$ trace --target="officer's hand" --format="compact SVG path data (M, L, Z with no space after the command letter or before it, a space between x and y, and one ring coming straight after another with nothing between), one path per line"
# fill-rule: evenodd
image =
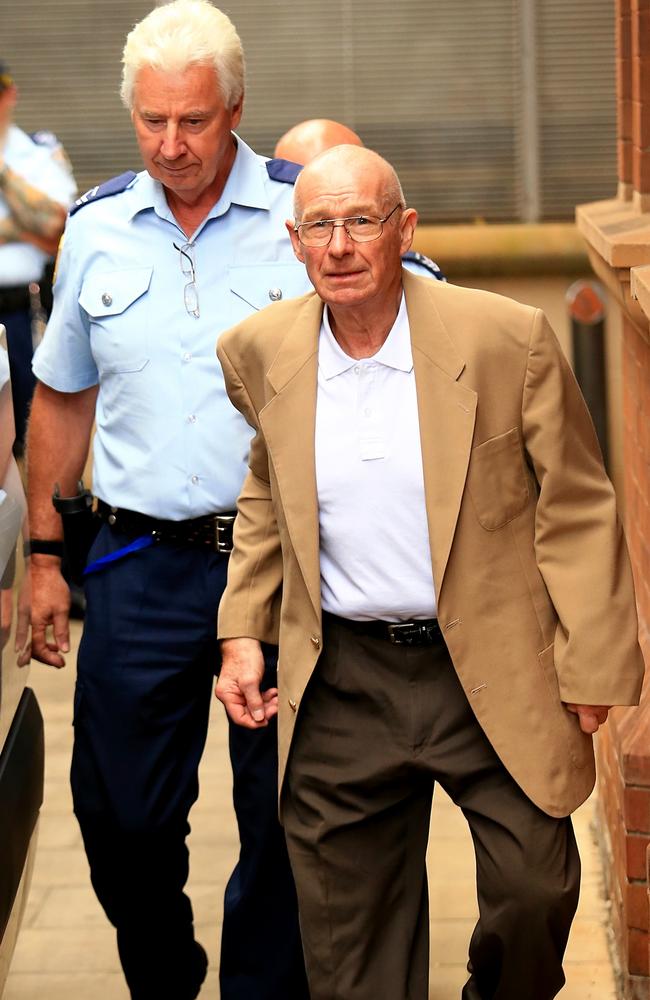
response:
M56 557L40 555L31 556L31 591L32 657L46 664L59 668L65 666L65 660L62 654L70 651L69 624L70 592L60 570L60 562Z
M244 637L222 640L221 645L222 664L215 691L216 696L224 705L232 721L249 729L257 729L267 726L270 719L278 712L278 691L274 688L260 693L260 683L263 677L265 668L261 645L257 640Z
M31 659L31 640L30 629L31 607L31 594L30 573L26 572L19 589L17 601L17 615L14 648L17 658L17 666L22 667L28 665Z
M11 632L13 613L13 593L11 589L0 589L0 651L4 648Z
M581 730L585 733L590 734L596 733L600 725L605 724L611 706L595 706L589 705L567 704L567 709L573 713L578 715Z

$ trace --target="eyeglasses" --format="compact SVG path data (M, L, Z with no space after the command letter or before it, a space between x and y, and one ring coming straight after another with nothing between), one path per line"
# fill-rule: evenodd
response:
M339 219L329 219L303 223L293 228L302 244L306 246L323 247L330 243L335 228L342 226L351 240L357 243L364 243L374 241L382 235L383 226L400 206L399 202L388 215L382 219L365 216L358 216Z
M181 247L173 243L174 248L180 253L180 261L181 271L184 276L189 279L184 288L184 302L187 313L195 318L200 318L198 291L196 281L195 258L195 243L186 242Z

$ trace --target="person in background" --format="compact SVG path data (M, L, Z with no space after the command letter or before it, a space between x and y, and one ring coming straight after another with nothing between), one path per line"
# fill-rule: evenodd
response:
M6 64L0 61L0 322L6 326L13 395L16 430L15 453L22 454L29 405L35 385L31 367L33 349L33 323L42 307L39 298L41 284L46 280L46 266L55 252L64 227L67 210L76 195L76 186L69 163L60 143L52 133L41 131L29 136L13 122L18 90Z
M94 889L116 931L121 962L133 1000L190 1000L199 994L208 960L194 933L192 906L184 890L188 872L188 813L198 794L197 771L206 737L213 679L219 664L215 619L227 572L235 503L245 472L251 429L228 401L214 350L217 332L264 305L304 292L310 285L303 266L295 261L284 224L291 211L292 185L278 178L276 164L255 154L234 132L243 116L245 59L233 22L206 0L178 0L154 9L128 34L123 57L122 99L130 111L145 170L123 174L83 195L71 212L59 258L52 316L33 363L38 380L29 427L28 466L33 590L32 632L34 657L59 668L70 648L68 624L69 593L60 573L61 521L50 500L56 482L64 499L74 496L85 462L95 418L93 486L102 526L91 550L86 575L87 612L78 660L74 713L75 735L71 775L74 806L82 831ZM295 891L277 810L277 753L274 727L253 734L231 726L230 748L241 853L225 893L220 974L221 1000L308 1000ZM266 687L275 688L275 648L267 647Z
M284 159L302 165L309 163L316 155L333 146L343 144L363 146L363 142L357 133L343 124L329 119L309 119L295 125L280 137L275 146L274 154L276 158Z

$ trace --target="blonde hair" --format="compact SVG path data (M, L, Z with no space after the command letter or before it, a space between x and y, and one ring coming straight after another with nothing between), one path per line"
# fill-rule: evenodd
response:
M122 56L123 69L120 95L125 106L131 111L136 78L139 70L146 66L165 72L182 72L193 64L210 64L214 67L223 99L227 108L232 109L240 100L244 92L245 66L241 41L233 24L227 15L206 0L175 0L170 3L155 8L133 28L127 37Z

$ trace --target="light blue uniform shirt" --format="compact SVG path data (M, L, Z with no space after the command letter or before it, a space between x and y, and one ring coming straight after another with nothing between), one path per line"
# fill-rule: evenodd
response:
M53 136L46 144L38 143L15 125L11 125L8 130L3 152L6 164L32 186L67 209L75 197L76 189L74 178L60 157L59 148ZM41 278L48 255L32 244L21 242L12 242L0 246L0 288L27 284ZM0 191L0 220L7 218L10 214L5 198Z
M181 272L179 247L186 241L166 202L162 186L143 171L121 193L89 202L69 219L59 260L52 317L32 363L37 378L57 391L76 392L99 383L94 450L93 491L108 504L175 521L233 509L246 472L251 429L228 400L214 346L220 332L279 297L299 296L311 288L303 266L295 260L284 223L292 215L293 185L269 179L264 160L239 139L237 155L220 199L193 236L200 318L187 314L183 290L189 279Z

